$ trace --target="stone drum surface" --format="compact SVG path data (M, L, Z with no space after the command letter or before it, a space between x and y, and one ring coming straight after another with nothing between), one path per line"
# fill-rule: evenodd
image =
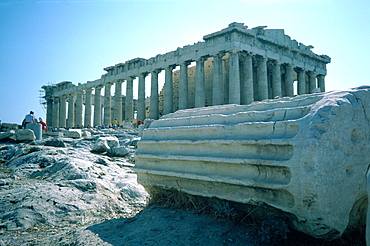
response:
M264 204L291 214L291 222L296 229L317 238L334 239L340 237L345 230L359 223L366 215L367 200L366 175L370 160L369 154L370 118L370 87L363 86L345 91L337 91L302 95L277 99L268 99L248 105L239 105L233 104L181 110L164 116L151 124L150 128L144 131L142 139L138 144L136 167L139 182L147 188L174 189L194 195L206 197L214 197L240 203L255 205Z

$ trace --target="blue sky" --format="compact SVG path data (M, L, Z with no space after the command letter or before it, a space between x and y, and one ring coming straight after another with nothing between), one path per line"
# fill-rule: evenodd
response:
M64 81L71 81L76 84L100 78L105 68L137 57L148 58L171 51L183 46L201 41L203 36L227 27L231 22L241 22L250 27L265 25L269 28L285 29L287 35L306 45L313 45L315 53L329 55L333 60L327 67L326 90L342 90L362 85L370 85L369 73L370 67L370 1L366 0L199 0L89 0L0 0L0 118L1 122L20 123L29 110L34 110L37 116L45 117L45 113L39 101L41 86Z

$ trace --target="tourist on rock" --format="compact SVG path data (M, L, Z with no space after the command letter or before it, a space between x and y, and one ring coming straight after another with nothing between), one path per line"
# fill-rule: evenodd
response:
M29 114L26 115L22 123L22 128L25 129L27 124L30 123L36 123L38 122L36 116L35 116L33 111L31 110Z
M47 132L47 126L46 122L43 121L42 117L39 117L39 121L38 124L39 122L42 126L42 130L46 132Z

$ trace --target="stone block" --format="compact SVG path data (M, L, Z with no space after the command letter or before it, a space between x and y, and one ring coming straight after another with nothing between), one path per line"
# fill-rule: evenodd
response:
M110 151L110 155L112 156L123 157L129 154L129 149L123 146L119 146L117 147L113 147Z
M334 239L340 237L350 225L357 224L357 220L366 216L363 212L357 215L353 211L366 211L366 174L370 161L369 153L370 119L370 87L366 86L343 91L302 95L292 98L269 99L247 105L226 105L180 110L164 116L150 125L144 132L136 153L136 169L138 180L150 192L151 188L174 189L194 195L218 198L240 203L255 205L264 204L290 215L291 224L297 229L316 238Z
M80 129L70 129L66 131L64 131L64 133L65 137L70 138L78 139L82 137L82 130Z
M18 129L17 131L16 129L14 136L12 138L17 141L32 141L36 140L36 138L34 132L30 129Z
M108 152L113 148L119 146L119 141L117 137L113 136L103 136L105 137L100 137L97 139L95 144L93 145L92 150L99 153Z
M0 132L0 140L1 140L5 139L10 138L15 134L15 130L9 130L11 131L4 132Z

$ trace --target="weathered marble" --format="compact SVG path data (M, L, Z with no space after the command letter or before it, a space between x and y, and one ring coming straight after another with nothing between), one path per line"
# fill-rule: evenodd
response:
M136 171L138 175L138 181L150 191L152 186L164 189L174 189L191 194L207 197L215 197L241 203L256 205L265 204L292 215L291 221L295 228L314 237L332 239L340 237L349 224L357 224L356 220L366 215L353 216L359 211L366 211L364 200L367 196L366 185L366 174L370 159L369 154L370 118L370 88L365 86L344 91L339 91L301 95L293 98L269 99L244 106L238 105L225 105L183 110L167 115L152 123L150 127L144 131L142 139L138 144L136 160Z

